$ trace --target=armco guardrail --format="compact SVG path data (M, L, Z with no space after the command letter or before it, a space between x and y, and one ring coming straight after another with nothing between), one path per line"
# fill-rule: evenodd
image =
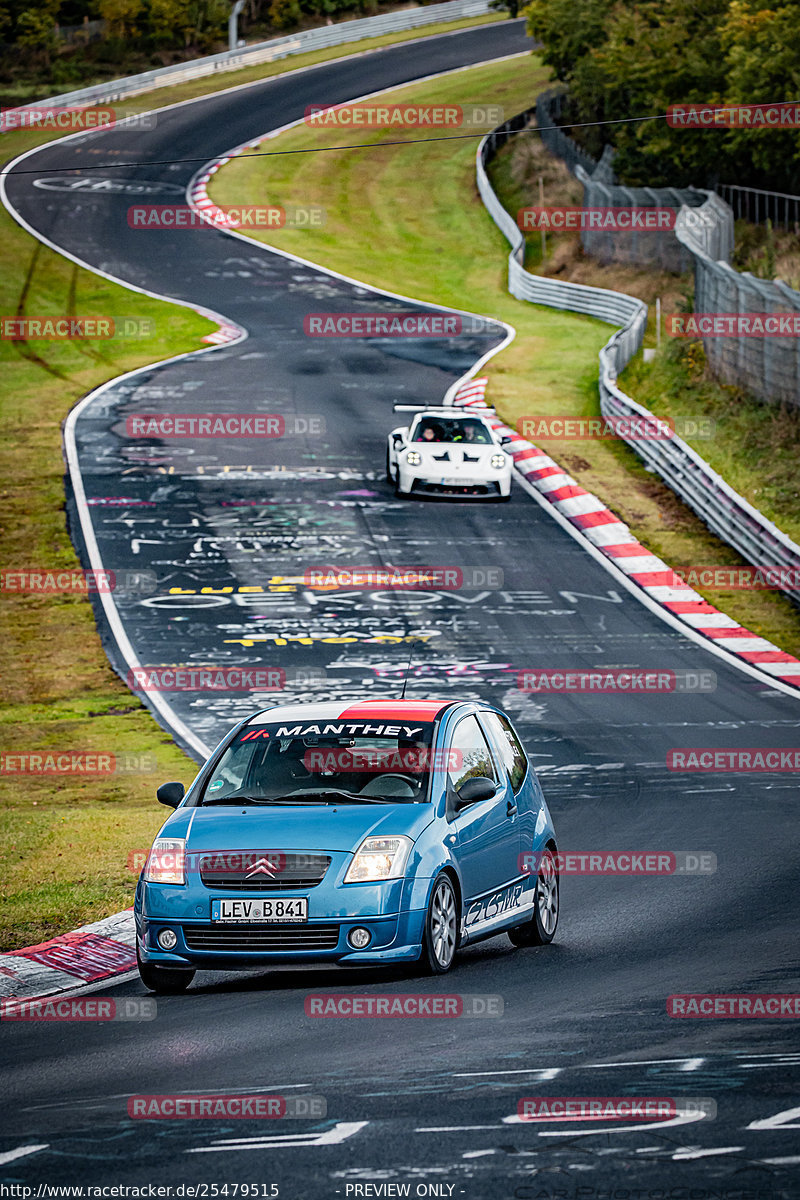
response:
M487 210L512 247L509 257L509 289L515 297L550 307L583 313L621 326L599 353L599 388L601 413L607 417L636 417L654 420L653 415L626 395L617 385L617 377L641 346L647 321L647 305L633 297L612 291L535 276L524 270L525 238L510 214L503 208L488 179L485 167L511 134L526 127L535 110L531 108L504 123L480 142L476 162L477 188ZM720 538L732 546L752 565L767 568L783 567L793 576L780 589L800 603L800 587L791 585L800 578L800 547L737 493L684 441L676 436L668 439L648 441L636 440L628 443L653 471L657 473Z
M244 68L306 52L443 22L490 13L489 0L449 0L443 3L323 26L229 51L107 82L21 106L18 111L44 106L65 107L114 102L160 88L219 73Z
M693 220L689 225L682 210L674 228L677 237L693 254L695 282L694 313L754 314L796 314L795 321L800 317L800 294L781 281L761 280L748 273L734 270L719 252L719 223L714 214L715 208L728 207L712 193L706 205L692 213L694 219L707 208L713 211L707 226L711 237L704 237L707 228ZM705 356L717 378L746 389L767 402L800 407L800 336L788 334L784 336L747 336L703 337Z

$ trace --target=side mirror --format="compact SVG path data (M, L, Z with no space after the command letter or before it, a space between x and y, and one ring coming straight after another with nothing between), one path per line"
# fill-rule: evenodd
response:
M513 439L508 435L502 435L500 441L501 441L501 445L505 445L510 443Z
M165 805L176 809L183 799L185 794L184 784L176 781L163 783L157 790L156 795L159 802Z
M403 445L405 440L403 435L399 433L395 433L393 436L393 441L396 448Z
M482 776L478 776L467 779L456 792L456 798L455 807L457 811L475 803L494 797L497 791L497 786L490 778Z

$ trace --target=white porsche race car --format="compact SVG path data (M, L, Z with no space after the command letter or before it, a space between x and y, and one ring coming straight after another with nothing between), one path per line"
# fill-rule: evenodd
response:
M395 428L388 436L386 468L387 479L394 484L396 496L438 495L505 500L510 498L512 461L502 448L511 438L497 436L482 416L453 407L427 407L397 404L394 411L409 411L417 414L409 426Z

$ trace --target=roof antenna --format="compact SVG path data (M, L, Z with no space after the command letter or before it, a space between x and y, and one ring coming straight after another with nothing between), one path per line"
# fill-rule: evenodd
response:
M410 668L413 656L414 645L412 640L410 647L410 651L407 665L400 699L404 701Z

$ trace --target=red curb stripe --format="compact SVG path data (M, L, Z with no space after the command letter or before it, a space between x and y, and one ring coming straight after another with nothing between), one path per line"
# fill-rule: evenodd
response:
M577 514L571 518L572 522L580 528L584 529L612 523L625 524L614 514L606 509L584 514Z
M627 543L608 545L603 547L604 552L609 555L615 557L639 557L643 556L656 557L650 550L635 541L634 543Z
M587 496L591 494L579 485L574 484L555 489L548 493L543 493L546 499L554 503L556 503L579 496Z

